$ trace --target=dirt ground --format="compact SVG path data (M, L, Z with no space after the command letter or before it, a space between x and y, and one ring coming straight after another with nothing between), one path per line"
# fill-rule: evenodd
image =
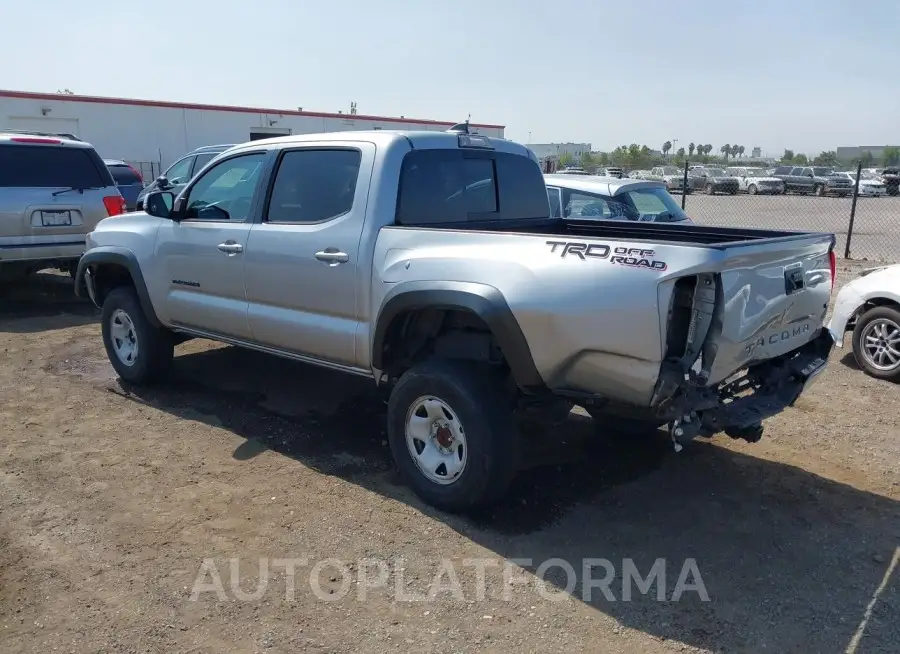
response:
M770 422L762 442L752 445L719 436L675 452L662 436L637 447L609 437L609 428L574 413L562 426L527 425L526 465L505 503L482 516L449 516L424 505L395 477L385 439L383 401L362 381L200 340L179 346L173 379L157 389L126 388L115 377L105 357L95 310L72 297L69 280L45 274L0 299L0 652L521 652L900 652L900 472L900 386L869 379L838 349L828 370L797 406ZM666 580L625 602L628 565L646 577L657 559L665 559ZM687 560L693 559L709 601L695 587L672 599ZM615 569L610 598L585 581L604 576L605 564ZM541 564L556 557L573 566L575 579L559 566L544 571ZM248 598L260 578L269 579L258 599ZM859 269L845 262L839 269L844 281ZM485 560L483 584L471 560ZM278 559L296 559L295 575ZM523 559L515 569L500 563Z

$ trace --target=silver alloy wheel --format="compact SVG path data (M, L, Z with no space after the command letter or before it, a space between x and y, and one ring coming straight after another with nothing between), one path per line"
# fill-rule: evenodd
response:
M412 403L407 414L406 427L406 441L410 455L422 474L430 481L444 485L451 484L457 480L465 469L468 451L463 427L456 414L447 403L433 396L421 396Z
M121 309L116 309L110 319L110 338L113 350L120 361L125 365L130 367L134 364L139 353L139 345L135 327L129 315Z
M865 325L860 338L862 353L867 363L879 371L891 371L900 367L900 325L887 318L877 318Z

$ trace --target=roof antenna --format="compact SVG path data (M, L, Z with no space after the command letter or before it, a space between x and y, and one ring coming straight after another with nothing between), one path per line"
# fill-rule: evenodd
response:
M463 123L458 123L449 128L446 132L457 132L461 133L470 134L470 124L471 114L469 114L466 121Z

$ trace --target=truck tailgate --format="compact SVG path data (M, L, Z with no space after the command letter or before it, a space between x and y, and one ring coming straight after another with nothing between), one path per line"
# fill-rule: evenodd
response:
M716 384L748 364L773 358L791 351L811 341L822 328L832 288L833 267L833 236L829 234L811 234L800 237L780 238L721 246L718 267L720 283L717 293L715 314L704 344L704 366L709 372L708 384ZM709 366L707 354L714 362Z

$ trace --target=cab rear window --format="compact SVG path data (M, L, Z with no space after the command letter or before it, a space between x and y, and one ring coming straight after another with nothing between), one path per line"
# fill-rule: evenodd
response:
M8 144L0 144L0 187L91 188L103 187L111 184L111 180L103 176L97 162L102 164L94 151L84 148L61 147Z
M488 221L518 221L549 218L550 212L546 190L539 166L528 157L499 152L473 151L458 149L412 150L404 159L401 176L396 218L397 223L405 225L446 224Z

